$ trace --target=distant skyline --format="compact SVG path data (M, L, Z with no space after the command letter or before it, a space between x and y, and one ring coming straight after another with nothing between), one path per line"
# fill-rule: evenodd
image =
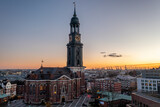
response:
M83 65L89 68L112 66L128 65L139 64L160 63L160 17L160 1L156 0L99 0L75 0L77 8L77 15L80 21L80 31L82 39L82 43L84 44L83 55ZM44 66L58 67L66 66L67 56L67 49L66 44L68 43L69 39L68 35L70 31L70 27L69 25L71 18L73 15L73 0L4 0L0 0L0 65L0 69L16 68L18 69L35 68L39 68L41 64L41 60L44 60ZM105 52L106 57L100 52ZM120 57L115 57L115 55L120 55Z

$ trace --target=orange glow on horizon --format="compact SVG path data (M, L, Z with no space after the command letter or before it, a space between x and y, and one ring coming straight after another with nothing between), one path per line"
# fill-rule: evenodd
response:
M144 68L148 69L160 67L160 63L156 63L140 64L103 64L105 63L99 64L94 64L86 63L83 65L87 68L85 69L91 69L106 68L116 68L116 67L124 69L126 65L127 68L133 68L131 69L138 68ZM40 68L41 64L32 64L20 65L14 64L16 65L1 66L0 69L36 69ZM56 64L48 63L47 64L43 64L44 67L65 67L66 65L64 63L60 64Z

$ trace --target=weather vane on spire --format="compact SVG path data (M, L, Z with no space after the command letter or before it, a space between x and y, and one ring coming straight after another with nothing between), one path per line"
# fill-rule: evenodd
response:
M43 67L43 63L44 61L42 59L41 64L41 69Z
M74 6L74 16L76 16L76 4L77 3L73 2Z
M74 2L73 1L74 7L76 7L76 3Z

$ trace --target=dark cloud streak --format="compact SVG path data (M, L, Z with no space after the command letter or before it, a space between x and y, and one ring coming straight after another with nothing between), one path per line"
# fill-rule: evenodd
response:
M122 57L122 55L115 53L111 53L107 56L112 57Z

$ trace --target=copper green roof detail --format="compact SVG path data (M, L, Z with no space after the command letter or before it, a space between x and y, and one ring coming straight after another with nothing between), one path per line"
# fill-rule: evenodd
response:
M9 96L5 94L1 94L0 97L0 98L4 98Z
M131 101L132 100L131 96L126 95L117 93L107 92L109 91L103 91L105 92L99 91L101 92L97 92L97 94L101 94L105 96L109 96L108 97L100 98L99 100L107 102L110 101L121 100L119 99L127 100Z

